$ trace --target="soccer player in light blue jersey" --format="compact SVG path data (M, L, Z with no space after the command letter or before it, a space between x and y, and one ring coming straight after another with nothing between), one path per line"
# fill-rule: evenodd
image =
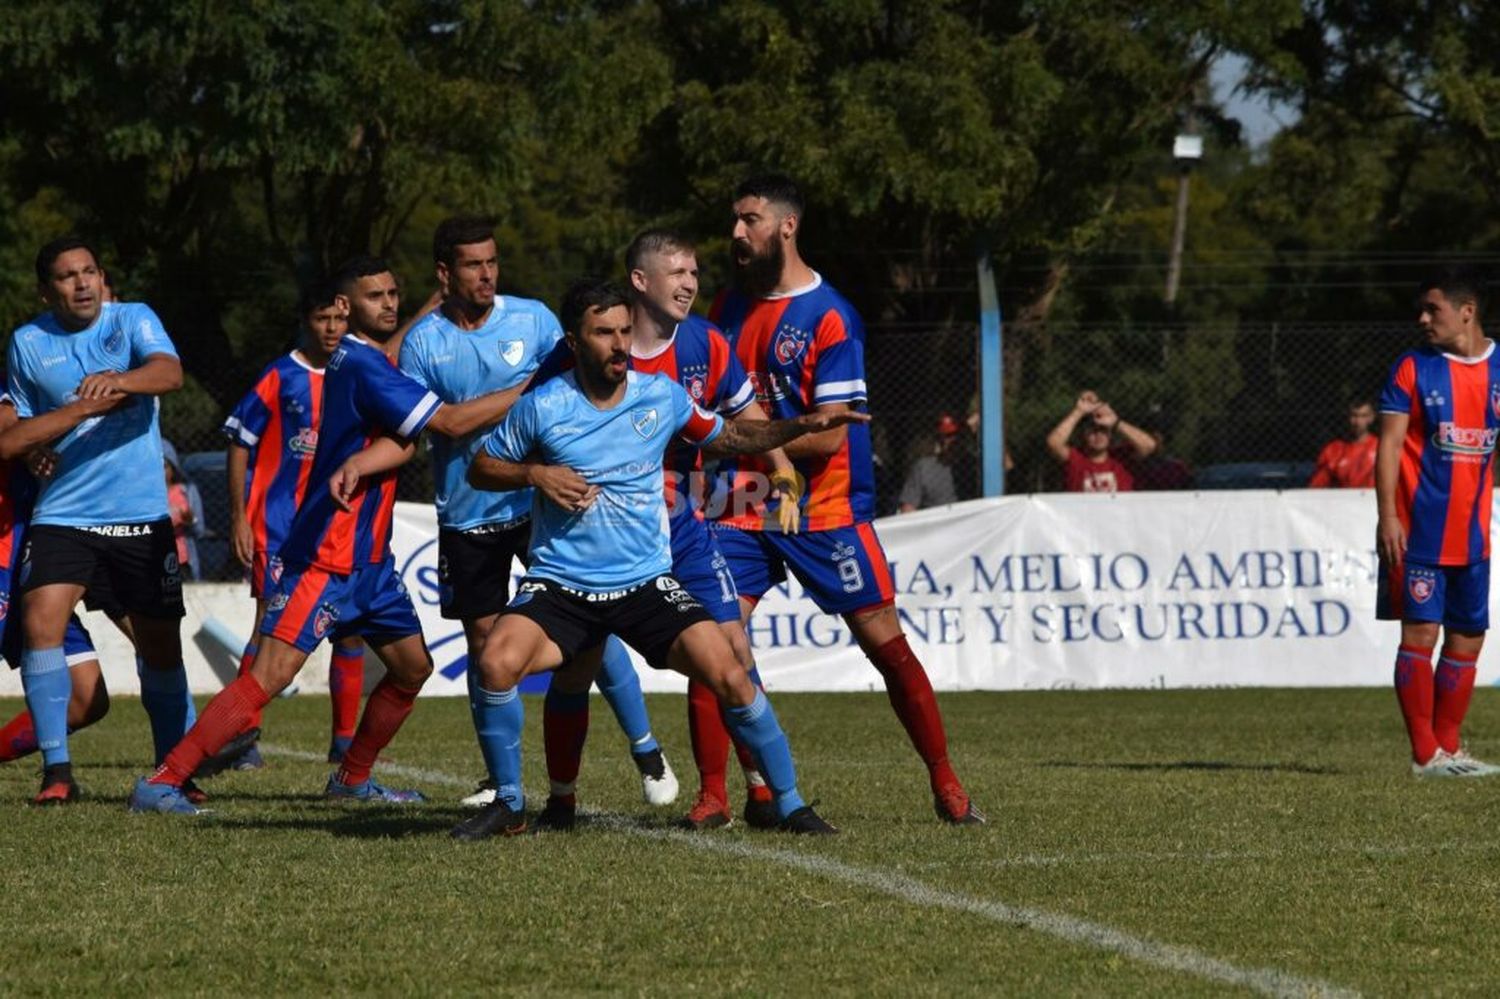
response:
M561 317L577 366L522 398L488 439L470 467L469 481L482 489L512 489L534 484L533 535L529 573L487 637L479 658L475 698L481 746L498 792L496 800L454 829L453 836L471 841L525 830L520 751L523 711L517 685L527 674L558 669L553 682L578 691L591 679L605 636L616 633L657 668L670 668L706 684L721 699L731 730L747 744L774 793L782 828L799 834L835 832L800 796L788 742L763 691L757 688L703 604L673 577L668 512L663 490L664 453L676 436L719 453L759 453L810 433L868 419L852 411L807 414L792 420L731 424L697 406L684 389L669 377L630 372L631 312L624 290L605 282L579 282L565 296ZM573 802L565 802L565 815L544 816L549 828L570 828Z
M21 670L44 759L43 795L64 802L78 797L67 746L68 673L64 640L74 609L89 587L103 579L128 613L137 647L143 704L149 715L158 763L194 721L182 657L178 624L184 613L181 580L163 476L142 472L163 467L157 397L181 387L183 374L174 346L154 312L146 304L103 301L103 277L94 250L79 238L67 237L43 245L36 258L36 276L48 311L15 330L8 349L8 391L23 422L66 408L77 400L117 400L109 411L84 420L50 445L58 456L55 473L41 485L17 572L17 586L24 595L25 648Z
M554 314L540 301L496 293L497 247L489 220L457 216L440 222L433 237L433 256L444 304L415 323L400 346L400 370L448 403L459 403L496 390L523 386L564 335ZM478 653L508 597L512 560L526 561L531 534L532 491L528 488L499 492L474 489L465 479L468 467L493 424L454 440L437 434L432 439L439 530L438 559L440 612L445 619L462 621L467 645L471 692ZM652 733L638 677L626 650L616 638L607 643L598 682L626 734L648 804L665 805L676 799L678 784ZM544 711L549 726L567 725L573 713L559 709L562 693L549 691ZM495 790L487 781L464 802L479 807L494 800Z

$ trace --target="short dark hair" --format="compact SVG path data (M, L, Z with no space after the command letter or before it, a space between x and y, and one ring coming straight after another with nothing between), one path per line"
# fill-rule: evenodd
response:
M90 243L77 234L70 234L49 241L40 248L35 259L35 271L38 282L45 285L51 278L51 270L58 257L67 252L77 249L86 249L93 258L96 266L99 266L99 255Z
M299 294L296 308L299 319L304 319L311 314L333 305L336 292L332 282L320 280L303 286Z
M615 282L594 277L587 277L575 281L564 294L559 311L560 322L565 332L577 335L581 331L585 314L590 311L600 312L622 305L629 306L630 300L624 288Z
M1357 396L1350 399L1346 407L1346 411L1351 411L1355 409L1367 407L1373 409L1377 408L1374 400L1367 396Z
M642 268L646 257L659 253L682 252L696 252L696 245L692 240L680 231L666 228L651 228L640 233L632 241L626 251L625 262L627 273Z
M734 201L749 197L760 197L769 202L783 206L799 217L803 216L805 209L805 203L798 185L787 175L776 173L766 173L751 176L740 183L734 193Z
M333 286L336 293L347 293L351 286L361 278L376 275L390 271L390 268L384 258L366 254L352 257L340 265L334 273Z
M435 263L442 263L451 268L456 264L456 247L479 243L494 239L494 220L477 216L456 216L443 219L436 228L433 239L433 255Z
M1484 276L1477 268L1467 265L1450 265L1435 271L1420 285L1419 294L1424 294L1431 290L1437 289L1454 304L1472 303L1481 317L1485 314L1488 297L1488 290Z

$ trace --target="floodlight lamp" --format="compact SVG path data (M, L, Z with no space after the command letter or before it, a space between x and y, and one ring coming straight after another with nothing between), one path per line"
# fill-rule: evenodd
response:
M1175 160L1184 165L1190 165L1202 159L1203 155L1203 137L1196 135L1180 134L1175 137L1173 145L1173 156Z

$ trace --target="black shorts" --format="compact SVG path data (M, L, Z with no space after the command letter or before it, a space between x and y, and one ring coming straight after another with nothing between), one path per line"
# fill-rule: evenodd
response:
M114 592L110 583L109 574L102 565L97 568L94 578L88 586L84 598L84 605L87 610L101 612L115 622L126 616L127 611Z
M26 537L18 571L18 585L22 593L48 585L67 583L96 588L107 587L113 603L123 610L153 618L174 619L183 617L182 577L171 522L166 518L149 523L82 528L56 525L32 525Z
M666 668L668 651L681 633L694 624L714 621L705 607L671 575L662 575L628 590L605 593L589 593L566 587L554 581L537 577L524 578L503 614L519 614L537 623L568 659L603 642L612 633L638 651L653 668Z
M443 528L439 530L438 551L439 606L442 618L453 620L471 620L499 613L507 604L512 561L518 558L525 564L531 535L530 519L489 528L483 527L465 531Z

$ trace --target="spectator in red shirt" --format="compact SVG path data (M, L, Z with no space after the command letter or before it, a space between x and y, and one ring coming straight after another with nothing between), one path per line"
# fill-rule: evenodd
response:
M1376 417L1374 404L1364 398L1351 401L1347 409L1347 430L1345 435L1326 444L1318 455L1315 471L1308 484L1310 488L1373 488L1375 484L1375 464L1379 437L1371 431Z
M1108 403L1103 401L1091 390L1085 390L1079 397L1073 408L1047 436L1047 449L1064 467L1064 489L1071 492L1117 492L1135 490L1135 481L1128 462L1143 460L1155 452L1157 443L1143 430L1119 418ZM1076 428L1079 432L1077 448L1069 443ZM1122 439L1120 443L1113 443L1116 431Z

